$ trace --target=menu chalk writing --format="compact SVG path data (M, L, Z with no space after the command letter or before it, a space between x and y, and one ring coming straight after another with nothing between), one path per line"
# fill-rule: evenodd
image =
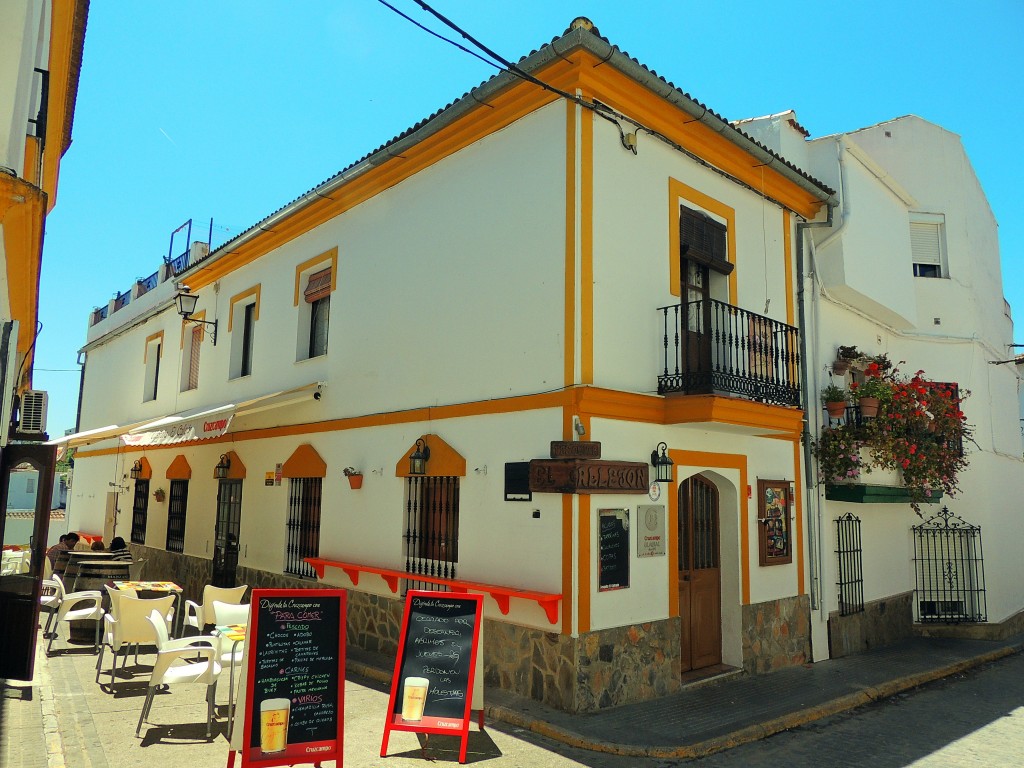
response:
M599 577L598 581L599 591L606 591L629 587L630 538L629 529L629 511L625 509L601 509L599 513L598 540L598 563Z
M463 739L460 762L464 762L471 708L473 676L478 646L483 596L411 590L406 595L406 604L381 754L385 757L390 729L436 733L461 734Z
M249 635L248 681L245 706L246 741L243 751L243 765L280 765L340 758L342 747L345 641L345 592L341 590L253 590Z

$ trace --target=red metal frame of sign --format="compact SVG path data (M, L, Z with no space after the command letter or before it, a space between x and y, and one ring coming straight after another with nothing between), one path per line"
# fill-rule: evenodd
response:
M247 663L247 684L242 721L234 726L243 728L243 747L241 753L241 768L260 768L311 763L318 767L325 760L334 760L339 768L343 763L344 703L346 634L346 590L320 589L311 590L295 589L253 589L251 600L253 606L247 631L250 635ZM250 735L252 728L258 654L257 642L260 637L259 614L266 601L276 598L300 598L304 596L317 599L337 598L339 602L338 646L336 651L337 679L335 730L334 739L289 744L284 750L263 756L259 747L252 746ZM278 618L282 623L293 622L308 623L296 612L292 618ZM234 763L234 751L229 756L228 767Z
M406 594L406 601L398 646L381 749L381 757L386 757L390 731L402 731L452 735L459 734L461 741L459 763L466 763L474 677L482 616L483 596L478 594L409 590ZM475 614L470 662L465 694L465 705L461 718L440 718L423 715L422 720L414 723L407 722L394 710L403 668L406 639L408 632L413 597L429 599L447 598L475 602Z

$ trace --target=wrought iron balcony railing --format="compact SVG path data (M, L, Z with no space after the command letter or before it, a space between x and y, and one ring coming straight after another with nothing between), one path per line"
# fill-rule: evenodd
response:
M659 308L663 315L664 365L658 379L658 394L675 392L689 394L725 393L771 404L794 406L800 405L798 328L717 300L703 299Z

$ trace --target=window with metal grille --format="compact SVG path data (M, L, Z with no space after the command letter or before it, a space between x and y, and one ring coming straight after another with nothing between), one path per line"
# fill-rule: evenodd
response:
M131 534L131 542L139 544L146 544L146 531L148 508L148 500L150 483L148 479L135 479Z
M319 556L319 544L320 534L322 478L292 478L289 482L289 502L287 524L287 537L284 573L311 578L317 574L303 558Z
M188 480L170 480L170 489L166 544L167 552L183 553L186 522L186 516L188 489Z
M913 527L917 618L918 622L954 623L987 622L986 587L980 526L969 524L944 506L941 511L921 524Z
M403 537L404 541L405 571L414 574L446 579L455 579L458 559L459 502L459 477L432 477L418 476L407 478L406 495L406 527ZM407 589L427 588L444 591L444 587L427 582L418 582L414 578L407 581Z
M838 599L840 615L845 616L864 611L863 577L861 531L861 520L849 512L836 520L836 552L838 559Z

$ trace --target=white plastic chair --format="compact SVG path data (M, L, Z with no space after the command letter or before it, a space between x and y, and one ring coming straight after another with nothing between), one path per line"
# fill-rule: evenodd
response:
M203 591L203 601L201 605L189 600L185 601L184 625L194 627L201 633L207 624L213 624L212 605L214 601L237 604L241 603L248 585L231 588L221 588L206 584Z
M247 625L249 616L250 604L244 604L226 603L218 600L214 600L211 606L212 616L212 623L217 626L230 625Z
M157 657L136 732L138 738L143 723L148 719L157 687L164 685L169 686L187 683L205 684L207 688L207 738L211 737L216 691L216 683L223 666L219 659L220 647L215 638L207 637L184 638L173 640L169 639L165 622L159 611L153 610L147 618L157 638ZM194 657L198 653L200 661L186 664L186 659Z
M43 637L47 639L50 635L50 628L64 598L65 592L63 583L59 576L55 575L53 579L43 579L40 597L40 611L49 614L44 628Z
M56 621L45 652L48 657L52 655L53 644L58 635L61 623L85 620L95 620L99 622L104 616L101 591L96 590L88 590L80 592L65 593L56 614ZM93 653L97 652L99 644L100 624L97 624L93 647Z
M144 599L124 594L115 597L111 589L112 611L103 617L103 632L96 667L96 683L100 682L102 663L105 648L109 646L112 654L110 674L110 686L113 691L117 666L117 654L122 648L126 649L122 658L122 670L124 669L131 646L135 646L136 664L138 660L138 645L143 644L156 644L157 638L148 619L151 613L155 611L164 620L164 632L166 636L167 617L175 598L171 595L159 598Z
M145 558L131 561L129 565L129 578L133 581L140 581L146 564L148 562L148 558Z

